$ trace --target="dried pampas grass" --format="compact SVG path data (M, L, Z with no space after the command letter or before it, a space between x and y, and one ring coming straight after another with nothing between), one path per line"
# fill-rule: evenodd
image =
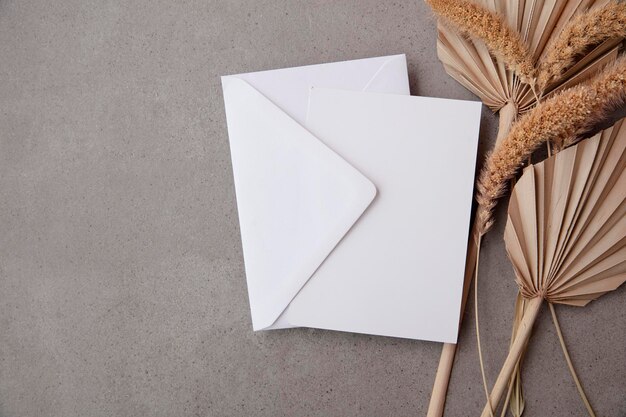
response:
M500 58L510 70L514 71L524 83L534 85L535 75L535 68L533 59L526 44L520 36L518 32L510 28L500 16L493 12L468 1L458 0L425 0L438 16L451 23L464 34L473 36L482 40L492 52Z
M605 118L607 114L626 103L626 57L622 57L586 84L571 88L553 96L538 105L519 120L499 146L489 155L486 163L479 177L477 199L479 205L476 217L478 233L483 236L493 225L493 211L499 198L504 195L509 180L513 178L523 164L542 143L549 141L561 146L563 141L589 132L593 125Z
M592 47L612 38L621 38L626 37L626 2L611 1L604 6L592 9L585 13L580 14L570 21L557 36L548 45L545 53L540 61L537 76L538 91L543 91L551 82L556 81L570 68L575 64L578 58Z

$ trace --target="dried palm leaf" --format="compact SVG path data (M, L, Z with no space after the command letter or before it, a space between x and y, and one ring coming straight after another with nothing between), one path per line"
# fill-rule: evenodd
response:
M490 404L497 405L523 352L543 300L549 303L582 306L626 282L626 131L626 125L620 121L613 127L536 165L529 166L515 186L510 200L504 238L508 255L513 265L520 292L527 301L527 307L506 360L490 395ZM483 411L482 417L490 416L491 410L488 404Z
M506 0L427 0L439 18L438 55L448 73L480 98L489 108L500 113L500 118L496 146L506 137L511 126L520 114L532 108L538 98L573 86L591 77L609 63L615 60L624 35L623 18L626 14L626 4L607 0L582 0L560 1L525 0L516 1ZM457 345L444 344L429 406L428 417L438 417L442 415L448 383ZM474 274L481 234L474 226L469 242L462 307L463 312L472 278ZM571 48L562 48L564 44L576 46ZM592 26L596 26L593 31L583 30ZM539 82L532 77L536 74Z
M495 112L509 105L506 112L519 113L527 111L536 103L536 97L531 88L531 83L524 79L532 71L526 70L521 74L505 62L504 55L495 51L480 33L467 29L459 31L457 26L447 23L445 18L438 26L438 55L448 73L476 95ZM568 23L589 9L614 4L604 0L548 1L528 0L512 1L508 0L474 0L471 4L493 11L523 40L534 65L543 58L543 54L555 50L553 41L565 29L576 36L581 31L571 30L580 27L580 22ZM556 65L552 59L544 65L544 70L551 70L548 79L542 79L541 90L537 92L542 95L567 87L588 78L616 57L623 35L616 29L615 37L601 36L575 39L580 46L568 56L563 49ZM442 2L459 4L459 0ZM426 0L438 3L443 0ZM567 63L565 68L557 63ZM615 9L607 9L608 14ZM619 27L619 22L611 28Z
M568 138L578 137L626 102L626 56L622 56L612 65L596 76L590 82L566 90L545 101L523 116L501 143L488 157L477 182L478 194L477 227L481 235L486 233L494 224L493 211L498 199L504 195L508 183L516 174L524 162L539 146L547 141L553 142L559 146Z
M590 45L597 45L609 39L618 39L626 36L626 4L613 1L602 7L597 7L587 13L578 15L555 37L549 43L539 63L537 73L537 87L543 91L548 84L562 78L563 74L575 64L577 59L587 51Z
M547 141L554 143L559 147L576 139L618 106L622 105L626 99L626 58L622 57L586 83L564 90L544 101L521 118L490 155L479 177L477 198L479 205L473 225L466 263L464 288L461 311L464 311L472 278L476 275L477 255L480 250L481 237L488 231L493 223L492 211L498 200L505 192L507 183L518 171L526 160L539 145ZM456 348L454 344L444 344L429 407L428 417L438 417L442 415L448 383Z
M530 53L526 44L519 33L512 28L497 14L492 10L470 2L454 0L427 0L432 9L463 34L481 40L487 47L491 53L497 57L499 61L505 64L507 68L513 72L526 84L532 84L535 77L535 67L533 58Z

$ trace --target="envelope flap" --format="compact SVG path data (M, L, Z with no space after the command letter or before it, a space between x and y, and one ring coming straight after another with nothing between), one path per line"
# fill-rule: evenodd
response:
M234 76L222 77L226 110L248 288L254 329L259 330L272 325L302 287L372 201L376 193L375 185L249 84Z
M409 83L407 69L406 56L403 54L389 57L378 69L362 90L363 91L385 93L393 93L406 91L407 96L409 93Z
M349 90L368 91L384 93L409 95L409 86L405 55L396 55L290 68L240 74L233 76L243 80L275 104L299 123L305 124L308 105L308 95L311 87L339 88Z

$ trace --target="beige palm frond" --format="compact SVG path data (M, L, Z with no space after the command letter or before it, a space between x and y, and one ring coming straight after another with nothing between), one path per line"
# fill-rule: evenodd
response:
M595 8L586 13L579 14L555 37L551 39L538 65L537 85L539 90L544 90L549 84L562 78L563 74L575 64L578 58L586 52L591 46L600 44L608 39L617 39L626 37L626 2L612 1L605 6Z
M626 175L626 124L622 120L612 127L542 162L527 168L512 192L504 238L508 255L512 263L520 293L528 303L507 357L490 396L490 404L496 406L500 400L530 336L532 327L543 301L553 304L584 306L608 292L613 291L626 281ZM490 416L490 406L486 404L481 417Z
M534 61L524 41L517 31L513 30L501 17L491 10L470 2L454 0L425 0L437 14L466 36L479 39L486 44L490 51L525 83L529 84L534 83L535 75Z
M493 155L502 154L501 143L519 116L534 108L539 98L566 90L591 78L616 59L624 36L620 22L624 4L608 0L571 0L565 1L515 0L427 0L439 18L437 48L439 58L450 75L475 94L489 107L501 116ZM472 278L475 274L481 236L491 226L491 211L498 197L485 200L474 224L469 243L462 306L463 312ZM443 413L446 393L457 345L444 344L428 411L428 417L440 417ZM542 143L546 139L536 138L528 144L530 148L518 149L523 155L531 155L537 143ZM556 146L562 147L579 138L575 136L555 137ZM602 27L585 33L579 29L602 21ZM562 48L563 43L577 43L575 48ZM523 165L520 161L512 172L516 172ZM480 222L481 212L486 221ZM599 110L588 119L598 115ZM531 71L529 61L534 65Z
M522 113L530 109L536 102L536 97L529 84L519 77L504 61L501 54L493 52L489 44L476 35L466 36L473 31L466 28L461 30L446 22L450 18L444 18L438 26L438 55L448 73L480 98L487 106L496 112L511 102L517 112ZM547 46L567 27L569 32L578 33L571 29L571 20L590 9L594 10L606 6L608 2L604 0L579 0L542 2L535 0L508 1L504 0L476 0L472 2L460 0L448 0L448 2L471 4L491 11L522 39L535 65L548 50ZM575 55L567 70L558 72L560 76L548 85L544 85L545 90L536 92L540 95L545 95L553 91L568 87L588 78L617 56L621 39L612 37L605 39L601 36L578 41L585 44L587 48ZM600 43L594 44L595 39Z
M626 56L621 58L587 83L566 90L543 102L525 115L513 127L508 135L489 156L479 177L477 199L479 204L476 217L478 234L484 235L493 225L493 210L498 200L504 193L508 183L515 175L530 155L544 142L550 141L560 145L561 141L580 136L618 107L626 103Z

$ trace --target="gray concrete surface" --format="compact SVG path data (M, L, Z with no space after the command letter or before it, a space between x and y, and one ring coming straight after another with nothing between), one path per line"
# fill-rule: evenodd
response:
M413 94L468 99L474 97L445 74L436 57L434 22L422 1L158 1L0 0L0 416L424 416L440 351L439 344L307 329L253 333L251 328L219 75L403 52L407 53ZM584 309L559 308L562 325L583 382L599 416L626 416L626 289L621 289ZM542 312L525 364L527 416L586 415L567 370L547 311ZM516 288L501 240L504 212L500 206L498 228L486 240L483 254L480 311L489 380L493 381L506 352ZM463 325L447 406L447 416L476 416L483 404L473 327L469 319ZM484 109L481 155L493 137L496 119Z

